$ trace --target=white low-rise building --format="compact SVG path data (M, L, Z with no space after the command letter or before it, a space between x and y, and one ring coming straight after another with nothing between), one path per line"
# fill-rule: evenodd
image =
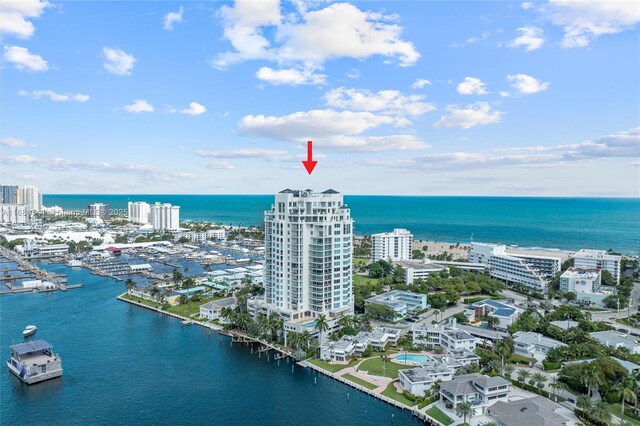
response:
M499 323L494 327L501 330L505 330L516 321L522 311L522 310L512 305L490 299L486 299L467 305L465 308L465 314L469 319L472 322L482 321L486 315L498 319Z
M380 305L389 308L393 313L393 318L386 317L382 319L398 322L407 316L424 309L427 307L427 294L409 292L407 291L393 290L388 292L365 299L365 312L370 313L374 316L380 317L376 313L372 312L372 305Z
M601 270L597 269L579 268L573 267L568 269L561 275L560 279L559 290L565 293L572 292L576 294L576 300L603 307L605 298L614 293L613 287L608 291L601 287Z
M473 263L482 263L488 265L492 277L502 280L509 284L518 284L523 285L541 293L546 293L548 280L560 271L562 260L561 256L508 252L505 245L481 243L472 243L469 255L469 261Z
M640 354L640 343L636 340L625 334L612 330L610 331L603 331L590 333L590 336L605 346L612 348L623 348L627 350L632 354Z
M209 320L220 319L222 309L227 308L235 308L237 301L235 297L226 298L217 300L206 303L200 306L200 317L205 318Z
M393 328L383 327L376 327L370 332L359 332L356 336L348 335L343 336L342 338L335 342L327 340L323 342L320 347L320 359L338 363L347 362L351 356L360 355L366 350L367 346L371 345L374 349L382 351L388 344L395 345L397 343L401 330Z
M619 283L620 277L620 268L622 256L609 254L603 250L581 249L573 255L575 268L584 268L591 269L606 270L612 274L616 281L616 283Z
M532 332L519 331L513 334L514 348L514 353L521 355L534 358L539 361L543 361L546 357L548 352L552 349L560 347L567 346L566 344L554 339L545 336L539 333Z
M401 387L414 395L423 396L431 391L433 384L438 381L445 382L452 380L454 376L454 370L448 367L440 361L430 361L417 368L400 370L398 374Z
M23 245L17 246L15 248L16 252L22 256L30 259L54 257L67 255L69 252L69 246L66 244L36 244L35 240L30 239L25 241Z
M407 284L413 284L415 279L426 279L431 274L435 272L440 272L446 269L445 268L430 261L415 260L413 261L407 261L395 262L395 264L402 267L404 272L404 282Z
M499 401L507 402L510 392L510 382L499 376L491 377L475 373L455 377L452 381L440 383L440 399L444 402L446 407L455 413L458 405L467 402L471 405L473 415L477 415L484 414L489 407Z
M477 341L475 337L464 331L458 329L454 320L448 325L420 323L413 325L412 329L413 341L414 345L424 345L428 347L440 346L448 351L466 350L472 352L476 349Z

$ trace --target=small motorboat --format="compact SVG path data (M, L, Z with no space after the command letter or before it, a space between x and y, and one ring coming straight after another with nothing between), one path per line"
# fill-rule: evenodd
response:
M29 325L24 329L23 333L23 337L28 337L32 335L37 331L37 327L34 325Z

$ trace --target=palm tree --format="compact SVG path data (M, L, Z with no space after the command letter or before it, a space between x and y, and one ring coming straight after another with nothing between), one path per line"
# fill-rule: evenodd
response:
M463 416L463 422L466 423L466 417L472 413L472 407L470 403L468 402L464 402L459 404L458 404L456 408L456 414L459 416Z
M507 378L511 379L511 377L515 369L516 368L512 365L508 364L503 367L503 373Z
M307 329L300 334L300 342L301 346L306 345L308 350L310 348L313 338L311 334Z
M236 324L239 329L246 330L251 322L251 318L248 312L243 310L241 311L240 311L236 317Z
M540 394L545 382L549 379L546 375L539 372L537 372L532 375L532 379L536 384L537 389L538 387L538 393Z
M592 402L591 398L587 395L586 394L582 394L577 397L576 406L584 412L588 412L592 407Z
M155 286L153 286L150 291L149 293L152 298L157 300L161 293L159 288Z
M348 315L344 315L338 319L338 325L342 328L350 328L353 324L353 317Z
M597 391L604 382L601 372L593 366L586 370L582 378L582 382L588 389L589 396L593 398L593 391Z
M268 320L265 314L261 313L260 312L257 316L256 321L258 325L260 331L260 335L266 335L268 331Z
M189 298L188 297L186 294L181 294L178 300L180 305L187 304L189 302Z
M601 400L596 402L588 412L588 415L594 420L601 423L608 424L610 423L612 415L609 411L607 402L605 400Z
M514 350L514 343L512 337L507 337L497 342L495 349L496 354L501 357L501 363L503 367L504 365L505 358L509 358L513 354ZM494 318L493 316L489 318Z
M273 339L277 339L278 334L282 331L283 327L283 321L279 314L273 311L268 318L268 329L270 334Z
M136 287L136 283L130 278L128 278L124 283L125 287L127 288L127 292L129 292L129 294L131 290Z
M436 323L438 320L438 315L441 314L441 311L437 309L435 311L434 309L434 314L436 318Z
M523 388L526 381L531 375L531 374L528 370L522 369L518 369L517 372L517 378L522 384L523 386Z
M321 314L316 320L315 328L318 330L319 334L319 343L322 344L323 338L323 333L328 330L329 327L327 319L325 315Z
M552 395L555 402L557 402L556 393L557 391L566 389L566 385L564 383L555 381L551 383L550 382L549 386L552 390Z
M621 397L621 413L620 418L624 418L624 410L625 402L631 402L635 403L637 400L637 396L633 388L633 383L629 380L625 380L616 387Z
M294 349L299 349L301 342L301 334L294 331L292 331L287 333L287 342L290 347Z
M233 323L233 319L235 314L235 310L233 308L229 307L225 307L220 310L220 317L230 323Z

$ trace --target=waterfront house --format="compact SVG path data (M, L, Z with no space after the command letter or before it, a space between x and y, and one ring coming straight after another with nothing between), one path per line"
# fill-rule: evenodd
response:
M510 391L510 383L502 377L490 377L478 373L456 376L453 380L446 382L440 383L440 398L445 404L445 406L455 412L457 405L466 402L470 403L473 411L473 415L477 415L485 413L488 407L499 401L507 402Z
M438 381L444 382L453 380L454 370L439 361L428 361L420 367L403 370L398 371L400 384L402 388L415 395L421 396L430 391L433 384Z
M200 317L205 318L209 320L219 319L222 309L227 308L235 308L237 301L235 297L230 297L221 299L209 302L204 304L200 306Z
M387 327L376 327L370 332L359 332L356 336L346 335L339 340L335 342L327 340L320 346L320 355L321 359L335 362L347 362L349 357L356 355L361 355L370 344L375 349L382 352L388 344L396 345L401 330Z
M487 416L496 422L497 425L504 426L519 426L523 425L532 426L572 426L579 423L578 418L574 415L572 411L548 399L540 396L513 401L507 403L500 400L487 409Z

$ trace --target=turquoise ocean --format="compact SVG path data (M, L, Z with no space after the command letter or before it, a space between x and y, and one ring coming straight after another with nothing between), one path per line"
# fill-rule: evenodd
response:
M626 254L638 254L640 250L640 198L550 198L528 197L443 197L421 196L369 196L345 195L345 202L350 206L355 225L356 234L363 235L391 230L395 227L408 228L419 239L435 241L468 243L472 241L493 242L524 247L539 247L575 250L582 248L611 249ZM181 206L181 219L204 220L236 225L258 225L262 223L264 210L269 209L273 200L273 195L55 195L44 195L44 202L46 206L58 205L66 209L85 209L89 203L100 202L108 204L111 209L125 210L128 201L167 202Z

